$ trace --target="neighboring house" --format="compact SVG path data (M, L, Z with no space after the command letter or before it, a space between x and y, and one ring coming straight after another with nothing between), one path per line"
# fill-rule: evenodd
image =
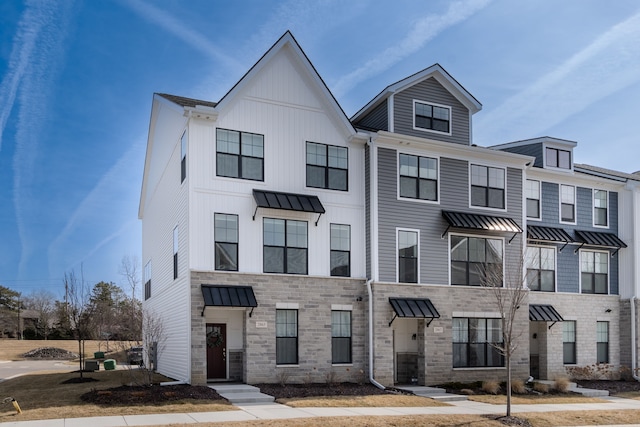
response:
M486 148L472 144L472 116L483 108L479 102L438 64L390 85L349 120L291 34L287 31L220 101L212 102L165 94L154 94L139 212L143 224L144 310L162 321L162 336L157 338L157 371L173 378L198 385L213 381L270 382L322 382L332 377L344 381L368 380L388 386L398 383L428 384L505 378L505 361L493 344L501 342L501 316L492 291L481 286L484 267L498 271L509 281L524 267L530 290L516 317L516 329L522 336L512 360L513 378L552 378L569 367L600 363L636 365L638 346L625 324L640 328L637 303L640 256L633 245L640 238L640 177L573 163L574 142L547 137Z

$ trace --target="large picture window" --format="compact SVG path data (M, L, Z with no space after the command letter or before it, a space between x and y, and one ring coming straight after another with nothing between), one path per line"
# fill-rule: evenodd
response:
M470 171L471 173L471 205L478 207L485 207L501 209L505 209L505 169L478 165L471 165Z
M418 283L418 232L416 231L399 230L397 243L398 247L398 281L402 283Z
M351 326L351 311L332 311L332 364L345 364L352 363Z
M498 239L451 235L451 252L450 256L451 260L450 271L452 285L481 286L486 273L490 273L492 278L502 278L503 250L503 239Z
M307 238L307 222L303 221L276 219L265 218L263 223L264 227L263 232L264 249L263 256L263 268L265 273L307 274L308 269Z
M609 264L608 266L609 252L583 251L580 252L581 276L581 285L582 293L601 294L608 294L608 276Z
M576 223L575 210L575 187L567 185L560 185L561 210L560 214L561 216L561 222Z
M609 321L598 321L596 333L597 333L597 363L609 363Z
M330 226L330 272L331 276L337 276L350 277L350 225L332 224Z
M569 321L565 320L563 323L563 364L576 364L577 357L576 354L576 321Z
M430 130L445 133L451 133L451 111L450 107L441 106L415 101L414 102L414 127L420 129Z
M594 213L593 211L594 222L593 220L595 226L608 227L608 192L604 190L594 190L593 195Z
M334 146L310 142L306 143L306 178L308 187L320 188L345 191L348 190L348 149L345 147Z
M400 197L433 201L438 201L438 161L434 158L423 157L405 154L399 154L399 167Z
M237 178L260 181L264 181L264 173L263 169L264 161L264 139L263 135L256 134L223 129L217 129L216 144L216 172L218 176Z
M298 364L298 310L290 310L278 309L276 312L276 364L281 365Z
M555 248L528 246L526 260L527 268L527 284L530 290L535 291L546 291L551 292L555 291Z
M222 214L216 213L214 221L215 257L215 270L238 271L238 215Z
M504 366L504 358L496 347L503 343L502 337L501 320L496 318L482 319L484 318L453 318L453 368L468 367L500 367Z
M540 181L532 180L526 180L525 192L526 198L526 209L527 217L533 219L541 219L540 198Z

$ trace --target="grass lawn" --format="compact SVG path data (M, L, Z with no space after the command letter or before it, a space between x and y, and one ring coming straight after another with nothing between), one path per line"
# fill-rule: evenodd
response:
M512 395L512 404L563 404L586 403L607 403L609 401L597 398L571 394L567 395L556 395L547 394L539 396L525 395L520 396L516 395ZM506 395L473 395L468 397L469 400L483 403L499 405L506 405Z
M410 395L372 395L370 396L332 396L283 399L278 399L277 402L292 407L424 407L451 406L428 398Z
M25 360L21 355L33 349L44 347L53 347L63 349L71 352L78 353L78 342L74 340L28 340L0 339L0 360ZM113 358L119 361L124 361L124 350L135 344L134 343L117 341L112 341L108 343L108 352L106 341L88 340L85 343L84 352L87 358L93 358L95 352L100 351L105 352L108 358Z

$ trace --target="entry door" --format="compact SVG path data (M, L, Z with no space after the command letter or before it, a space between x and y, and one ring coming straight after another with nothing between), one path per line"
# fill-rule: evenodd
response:
M227 363L226 358L226 345L227 341L226 336L226 324L207 324L206 327L207 364L207 379L227 379L226 367Z

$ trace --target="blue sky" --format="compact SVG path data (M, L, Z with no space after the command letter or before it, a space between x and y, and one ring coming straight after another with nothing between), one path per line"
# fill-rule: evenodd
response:
M9 1L0 1L0 284L25 293L45 288L61 296L64 271L83 269L88 282L111 281L125 285L117 270L123 255L140 255L141 229L137 213L152 94L162 92L217 102L285 31L290 29L349 117L386 86L438 62L483 104L483 110L474 116L474 143L485 146L545 135L577 141L574 160L630 173L639 170L640 114L640 5L637 1L553 0L427 0L227 1L217 0Z

